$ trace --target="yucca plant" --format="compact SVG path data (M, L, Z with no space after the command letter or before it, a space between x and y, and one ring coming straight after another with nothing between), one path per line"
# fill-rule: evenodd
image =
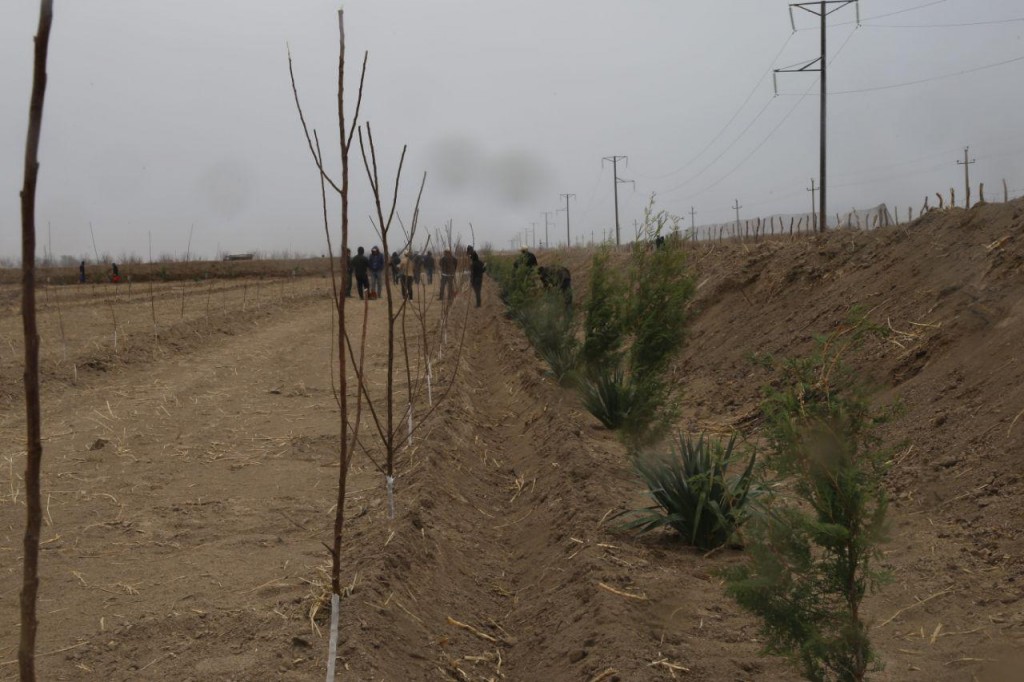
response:
M734 476L729 475L729 468L744 458L736 450L737 436L733 435L726 444L702 435L697 438L681 433L675 446L669 454L650 454L637 456L634 460L635 470L646 485L655 505L626 513L634 517L624 527L644 533L663 527L672 527L687 544L702 550L710 550L729 543L750 514L749 502L762 492L754 477L756 454L752 452L742 472Z
M578 387L584 407L600 421L607 428L614 430L624 425L629 418L635 402L635 387L627 378L621 368L605 367L588 373L579 380Z

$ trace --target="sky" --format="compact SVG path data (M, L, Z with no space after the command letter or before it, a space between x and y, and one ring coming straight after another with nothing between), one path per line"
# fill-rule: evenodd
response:
M810 181L818 182L819 106L817 73L772 73L814 59L821 49L816 17L796 9L794 33L787 2L780 0L354 0L344 3L350 116L362 54L370 52L360 122L372 125L385 199L391 197L401 147L407 146L396 214L408 227L421 178L427 174L419 218L420 242L448 222L463 241L509 249L517 238L554 245L565 241L567 192L572 239L599 240L615 229L614 176L604 157L625 156L618 169L618 203L623 242L630 238L653 194L656 207L704 226L735 219L734 201L743 219L811 210ZM338 3L334 0L56 0L41 148L37 214L40 254L151 258L245 252L319 254L326 252L319 180L298 119L288 74L289 47L307 123L319 133L329 175L340 177L337 111ZM972 187L983 181L988 199L1002 198L1004 178L1012 195L1024 194L1024 8L1018 0L861 0L859 27L854 4L834 12L828 32L829 214L886 204L901 211L953 186L962 201L964 148L970 146ZM20 193L38 1L4 0L0 5L0 258L17 259L20 252ZM376 212L357 147L352 148L352 245L377 244L370 216ZM339 201L332 194L328 207L332 233L337 240Z

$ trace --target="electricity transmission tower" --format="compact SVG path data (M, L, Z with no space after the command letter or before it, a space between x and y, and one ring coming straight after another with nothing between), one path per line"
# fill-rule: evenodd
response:
M633 183L635 190L635 182L631 180L620 179L617 173L617 165L620 160L624 161L628 167L628 156L611 156L602 158L602 167L605 161L611 162L613 166L613 181L615 208L615 231L616 245L621 245L619 216L618 193L617 189L619 183Z
M808 72L820 72L820 126L819 211L820 216L818 226L819 231L824 232L827 227L827 201L826 197L827 177L827 42L827 17L853 3L857 8L857 24L860 25L860 15L859 0L820 0L808 2L790 3L789 8L792 28L796 31L793 9L797 8L820 17L820 39L821 47L820 56L801 65L774 70L773 76L777 79L777 73Z
M965 147L964 152L964 161L957 161L957 165L964 165L965 181L965 208L970 209L970 191L969 166L977 162L973 159L969 160L969 147Z
M566 225L567 244L567 248L571 247L570 224L570 216L569 199L577 197L575 194L567 193L565 194L560 194L560 197L565 199Z
M812 221L812 232L815 227L814 224L816 220L816 206L815 195L818 190L815 186L815 181L812 177L811 182L811 187L805 189L811 193L812 203L811 219Z

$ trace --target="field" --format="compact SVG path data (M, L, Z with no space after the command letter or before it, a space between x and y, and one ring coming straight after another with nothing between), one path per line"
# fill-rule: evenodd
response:
M39 667L45 680L310 680L322 678L326 659L324 586L338 470L330 285L322 267L201 279L134 282L129 302L126 284L48 285L38 293L42 307L44 455ZM660 533L638 539L617 530L608 517L643 500L621 444L580 407L575 394L554 384L487 282L483 308L469 308L465 292L454 303L455 326L435 365L436 391L451 391L397 460L396 517L390 521L373 443L355 459L344 548L341 655L343 680L797 680L800 676L785 660L762 655L757 623L725 597L717 572L741 559L738 549L703 555ZM697 244L691 258L699 286L690 338L672 372L682 389L684 429L757 433L759 389L769 378L750 356L800 354L858 304L894 333L857 360L879 385L881 399L900 398L905 412L885 433L899 447L889 479L893 525L885 559L894 579L868 601L867 618L886 667L875 680L1003 680L1024 644L1024 486L1020 463L1024 445L1024 202L930 212L909 226L812 238ZM0 679L14 679L23 512L24 441L17 286L0 284L0 612ZM368 316L370 384L380 389L385 363L383 301L348 309L354 326ZM571 267L578 297L587 289L587 252L540 254ZM427 317L436 344L440 306L433 303ZM461 320L468 324L464 352L456 352Z

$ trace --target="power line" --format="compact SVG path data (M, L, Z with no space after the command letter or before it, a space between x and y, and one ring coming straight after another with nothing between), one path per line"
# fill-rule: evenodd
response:
M818 80L814 80L807 89L794 105L784 116L779 122L757 146L725 175L714 183L704 188L697 193L698 196L716 187L731 176L759 151L777 131L789 118L793 114L796 109L809 94L811 90L818 82Z
M698 196L715 187L739 170L755 153L760 150L781 126L794 112L799 105L808 95L810 91L819 81L814 80L793 107L787 112L783 118L756 147L724 176L711 185L697 192ZM670 193L675 191L701 176L738 142L738 137L731 145L700 173L689 180L664 192ZM849 43L856 31L852 30L838 50L834 53L828 61L829 66L837 59ZM741 134L740 138L746 132L767 108L767 105ZM769 104L774 100L769 100Z
M731 143L717 156L700 171L686 180L662 192L668 194L674 192L691 183L695 180L702 176L709 170L736 145L761 117L769 107L775 98L769 98L765 105Z
M849 90L830 92L834 95L838 95L855 94L895 89L937 81L978 72L999 67L1018 62L1024 61L1024 56L1014 58L995 63L928 78L889 85Z
M650 176L649 179L662 179L676 174L683 171L690 166L718 141L726 131L735 121L746 107L765 79L772 71L775 62L782 54L792 38L794 34L790 33L786 40L771 61L768 67L756 83L735 113L733 115L712 139L694 156L685 164L677 169L665 174L656 176Z
M868 17L863 17L858 20L853 21L841 22L832 25L839 26L857 24L867 21L899 15L915 11L944 3L949 0L933 0L926 3L901 10L879 15Z
M863 24L862 26L873 28L912 29L956 28L995 25L1024 22L1024 17L1018 17L1008 19L987 21L958 23L932 24L910 25Z

